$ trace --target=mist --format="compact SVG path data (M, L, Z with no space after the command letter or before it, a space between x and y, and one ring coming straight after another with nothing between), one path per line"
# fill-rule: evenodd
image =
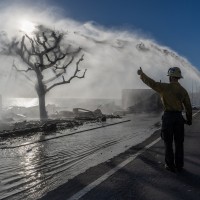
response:
M0 19L1 17L0 27L1 37L5 32L8 36L8 38L19 37L24 33L21 24L23 20L29 21L36 25L44 25L50 28L67 33L65 39L66 44L71 44L76 47L81 47L84 55L84 61L80 63L80 70L88 69L84 79L74 79L70 84L59 86L49 92L46 97L90 98L121 98L121 93L122 89L131 89L148 88L141 81L136 73L140 66L145 73L157 81L168 82L167 72L169 68L175 66L180 67L184 78L180 82L187 90L191 91L193 82L199 87L200 83L200 73L189 61L168 47L161 45L154 39L150 38L143 33L136 30L120 30L113 28L109 29L93 22L81 23L70 18L63 17L59 8L43 6L32 6L24 4L10 4L4 5L0 7ZM25 66L18 58L11 56L0 55L0 95L12 97L37 97L34 87L34 79L30 73L30 80L26 79L23 74L15 71L12 66L14 61L21 69ZM6 42L1 39L1 43ZM0 43L0 49L3 47Z

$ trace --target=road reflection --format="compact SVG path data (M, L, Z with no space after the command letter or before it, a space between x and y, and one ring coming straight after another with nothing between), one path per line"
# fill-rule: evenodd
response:
M5 149L0 151L0 178L1 182L0 193L0 200L7 197L9 200L36 199L45 195L48 191L52 190L65 183L70 179L83 172L89 168L98 164L104 162L129 148L134 145L143 141L153 133L155 127L151 125L160 120L160 116L146 116L142 116L132 117L130 122L107 127L64 137L33 144L10 149ZM46 135L39 135L31 139L38 140L44 140ZM14 146L20 143L15 140L9 145ZM22 140L20 144L23 144Z

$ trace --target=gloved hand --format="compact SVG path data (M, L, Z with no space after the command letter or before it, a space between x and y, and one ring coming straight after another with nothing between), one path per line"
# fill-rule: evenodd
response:
M141 66L140 68L137 72L138 75L141 75L143 72Z
M192 121L186 120L186 124L190 126L191 124L192 126Z

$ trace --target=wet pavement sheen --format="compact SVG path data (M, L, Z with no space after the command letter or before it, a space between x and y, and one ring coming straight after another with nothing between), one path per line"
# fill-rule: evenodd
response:
M0 143L0 147L11 147L13 148L0 149L0 199L38 199L50 191L65 183L69 180L93 166L95 166L115 156L133 146L143 141L151 135L156 128L154 124L160 120L160 115L153 115L149 116L145 114L138 115L130 115L122 120L130 119L131 121L115 125L89 131L82 132L68 136L54 139L43 142L31 144L19 147L14 147L35 141L42 140L46 138L52 137L73 132L77 130L64 130L50 136L46 136L40 133L30 137L13 139ZM79 130L84 130L96 126L98 126L89 124L78 129ZM118 121L113 119L105 123L108 124Z

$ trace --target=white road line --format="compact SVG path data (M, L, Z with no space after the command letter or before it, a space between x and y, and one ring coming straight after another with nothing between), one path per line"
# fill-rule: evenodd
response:
M67 200L77 200L84 196L86 194L94 188L100 184L112 175L125 166L131 162L138 156L144 152L144 151L152 146L157 143L160 139L159 137L158 139L157 139L148 145L143 149L139 151L135 154L131 156L126 160L121 163L117 166L109 171L99 178L81 190L70 198Z
M135 154L131 156L127 159L114 168L109 171L93 182L91 183L81 190L68 199L69 200L77 200L84 196L86 194L100 184L111 176L119 170L131 162L145 151L151 147L159 141L162 139L159 137L151 143L143 148L143 149L139 151ZM198 113L193 114L193 117L199 113L200 111L196 112Z
M194 114L193 113L193 117L196 115L200 112L200 110Z

